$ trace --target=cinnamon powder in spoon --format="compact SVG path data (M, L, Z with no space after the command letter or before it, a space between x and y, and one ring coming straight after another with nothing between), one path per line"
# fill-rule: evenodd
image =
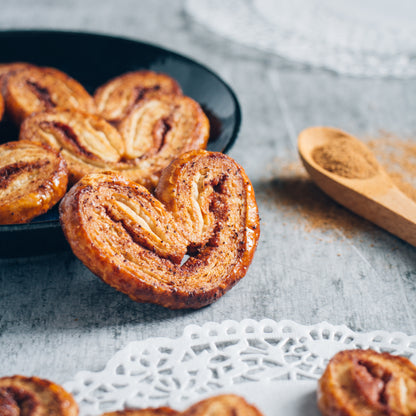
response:
M339 133L334 133L333 137L325 144L314 149L312 153L312 157L316 163L326 170L343 177L353 179L366 179L370 178L376 174L378 164L375 158L369 150L364 145L350 137Z

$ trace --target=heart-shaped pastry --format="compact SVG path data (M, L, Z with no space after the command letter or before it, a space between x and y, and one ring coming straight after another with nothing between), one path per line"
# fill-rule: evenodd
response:
M11 142L0 145L0 224L8 224L25 223L47 211L61 199L66 192L68 180L66 163L60 155L51 149L38 143L25 141Z
M20 128L19 140L30 140L46 144L62 154L67 163L69 172L69 180L72 185L85 175L89 173L116 169L121 166L120 162L124 156L125 143L118 131L101 117L91 114L70 110L57 110L37 113L25 119Z
M171 415L182 416L262 416L262 413L254 406L246 402L245 398L232 394L223 394L203 400L193 405L183 412L178 412L166 407L160 408L151 408L135 410L133 409L127 409L123 411L118 411L104 414L101 416L167 416Z
M186 153L171 163L163 172L155 193L158 200L143 187L114 173L86 175L65 196L60 206L60 216L62 227L74 253L86 266L103 280L118 290L129 295L134 301L155 303L172 309L187 308L199 308L215 301L245 275L254 254L259 235L259 218L253 188L243 169L232 159L224 154L201 150Z
M74 109L91 113L95 113L95 107L93 99L84 88L81 84L66 74L54 68L42 68L29 65L27 68L18 70L9 74L5 79L4 92L7 112L18 125L27 117L33 113L58 108Z
M14 376L0 378L0 416L78 416L78 407L71 394L67 392L60 386L47 380L34 377L26 377L18 375Z
M151 189L157 184L161 171L174 159L183 153L192 150L205 149L209 136L209 123L208 119L197 102L189 97L177 95L161 95L157 97L152 97L141 100L123 121L119 125L118 129L125 141L126 149L125 158L130 161L134 160L133 164L122 171L126 176L133 180L137 181Z
M140 183L150 189L154 189L162 171L171 161L181 154L191 150L205 148L209 135L209 122L199 105L189 97L170 95L143 99L120 125L119 131L104 119L98 116L73 110L56 110L37 113L25 119L21 126L19 140L27 140L40 141L61 152L68 164L70 183L74 183L89 173L107 170L117 170L130 179Z
M349 350L339 352L330 361L319 382L318 389L318 406L324 416L360 416L364 415L381 416L410 416L416 414L416 366L406 358L385 353L380 353L370 350Z
M181 95L182 91L178 83L168 75L151 71L142 70L127 73L112 79L96 90L94 97L98 113L107 120L114 123L117 123L127 116L137 103L143 99L149 97L154 97L160 94L174 94Z

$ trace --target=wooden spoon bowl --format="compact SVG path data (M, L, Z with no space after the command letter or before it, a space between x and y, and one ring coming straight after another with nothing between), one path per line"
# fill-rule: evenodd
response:
M394 184L389 176L378 163L373 176L364 179L348 178L327 170L317 163L313 157L315 149L341 137L345 137L365 148L367 152L372 153L365 145L356 138L341 130L328 127L311 127L302 131L298 138L298 149L302 162L313 180L323 191L340 204L416 247L416 203L400 191Z

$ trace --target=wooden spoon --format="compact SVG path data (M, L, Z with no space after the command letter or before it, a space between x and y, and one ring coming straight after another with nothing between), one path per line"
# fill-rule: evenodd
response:
M327 127L310 127L301 132L298 139L298 150L304 166L316 184L328 195L342 205L359 215L374 223L414 246L416 246L416 203L400 191L393 183L389 176L378 163L375 167L375 174L369 178L363 179L347 178L331 172L325 169L314 160L313 153L315 149L341 137L346 137L359 143L369 152L372 153L365 145L356 138L338 129Z

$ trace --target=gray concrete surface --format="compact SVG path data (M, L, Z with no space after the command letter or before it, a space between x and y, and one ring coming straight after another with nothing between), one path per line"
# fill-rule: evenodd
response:
M282 166L297 160L296 136L304 127L321 124L340 127L358 135L375 135L381 129L403 136L416 136L416 80L379 80L346 78L323 70L306 68L223 41L194 24L184 12L182 1L81 1L26 0L15 2L0 0L0 30L12 28L52 28L82 30L119 35L159 44L195 59L213 69L234 88L242 106L243 122L239 137L230 155L243 165L255 188L262 221L261 239L253 263L246 276L237 286L213 305L197 311L170 311L156 306L136 304L104 284L90 272L69 252L34 258L0 260L0 376L19 373L49 378L58 382L69 380L80 370L100 370L116 351L131 341L154 336L178 336L187 324L247 318L291 319L303 324L311 324L325 320L335 324L346 324L354 330L365 331L379 329L416 334L416 249L372 225L355 218L351 225L358 224L351 239L340 229L308 229L307 220L282 204L282 187L297 185L285 182L278 174ZM304 189L322 199L318 190L311 185Z

